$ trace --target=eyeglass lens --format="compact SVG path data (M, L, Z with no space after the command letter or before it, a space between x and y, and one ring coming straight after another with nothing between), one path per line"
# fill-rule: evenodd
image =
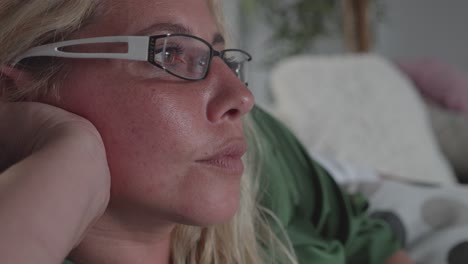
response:
M241 79L244 83L247 83L247 67L248 63L247 63L250 59L250 57L246 54L241 51L237 50L227 50L223 52L222 57L223 60L234 73L237 77Z
M179 77L194 80L204 79L209 68L211 56L211 47L199 39L188 36L179 36L175 35L156 39L155 48L154 62L162 67L167 71ZM235 50L227 50L222 53L221 57L228 66L241 80L245 82L244 65L249 58L243 52Z

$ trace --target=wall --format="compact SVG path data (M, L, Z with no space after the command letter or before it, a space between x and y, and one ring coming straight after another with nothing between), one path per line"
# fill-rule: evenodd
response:
M385 8L385 16L383 21L375 30L376 43L372 51L394 59L404 59L435 58L455 66L468 73L468 0L462 0L381 0ZM250 69L250 86L259 104L267 104L271 102L271 97L268 90L269 68L262 63L265 53L265 48L268 44L269 27L259 21L249 21L239 12L238 0L225 0L227 17L232 32L236 39L240 40L239 45L252 53L254 60ZM317 42L313 52L322 54L341 53L346 52L339 36L332 37L324 38Z
M374 51L390 57L400 59L409 59L429 57L438 59L454 65L468 73L468 0L414 0L410 1L404 0L385 0L385 8L387 15L383 23L377 29L377 44Z

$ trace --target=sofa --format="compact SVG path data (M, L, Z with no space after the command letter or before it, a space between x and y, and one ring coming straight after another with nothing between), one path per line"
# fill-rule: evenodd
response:
M449 259L460 258L468 248L468 187L461 184L467 180L468 170L464 161L468 154L468 117L457 100L447 103L447 99L441 99L425 90L424 82L435 83L427 80L443 73L442 68L426 76L417 71L417 63L396 63L378 55L367 54L363 55L305 56L289 58L276 65L272 71L270 85L274 103L264 105L272 114L282 121L296 134L312 157L328 170L338 183L350 192L361 192L370 200L371 211L377 214L390 213L397 216L403 227L407 250L416 263L432 264L449 263ZM459 92L453 86L449 89L440 84L447 91ZM459 87L464 82L457 81Z

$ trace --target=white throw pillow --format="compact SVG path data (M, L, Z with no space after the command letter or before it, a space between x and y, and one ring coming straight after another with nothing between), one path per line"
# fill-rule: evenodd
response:
M304 56L291 58L277 65L272 72L272 90L275 102L274 112L297 134L310 153L317 153L344 162L372 168L379 172L395 176L405 180L425 183L448 184L455 182L455 178L447 162L437 146L423 101L407 79L400 74L387 60L375 55L341 55L339 56Z

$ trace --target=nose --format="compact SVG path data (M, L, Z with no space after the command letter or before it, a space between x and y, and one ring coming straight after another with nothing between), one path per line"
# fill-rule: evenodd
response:
M215 123L226 120L238 120L252 109L254 105L254 98L252 93L246 86L232 71L220 58L214 58L207 77L206 81L214 89L207 106L207 117L210 122Z

